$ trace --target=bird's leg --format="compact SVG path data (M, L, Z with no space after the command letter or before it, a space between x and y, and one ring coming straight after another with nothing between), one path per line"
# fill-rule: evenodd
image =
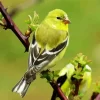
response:
M50 69L48 69L41 72L41 78L46 78L49 82L57 80L55 79L59 77L58 72L59 74L59 70L54 71L50 71Z
M50 69L46 69L48 70L44 70L40 73L43 74L51 72Z
M39 77L44 78L46 78L50 83L53 79L54 81L54 71L50 71L50 69L46 69L48 70L45 70L41 72L41 76Z

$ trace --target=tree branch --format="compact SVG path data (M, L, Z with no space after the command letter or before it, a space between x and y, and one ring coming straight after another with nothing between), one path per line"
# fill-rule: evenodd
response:
M74 96L78 95L79 89L79 87L81 83L82 79L75 79L73 83L75 86ZM78 64L78 68L81 68L81 66L79 62Z
M74 85L75 83L75 87L74 96L78 95L79 87L81 83L82 80L81 79L79 80L76 79Z
M100 100L100 94L98 94L95 100Z
M93 92L93 93L90 100L100 100L100 94L97 92Z
M41 78L46 78L47 80L50 84L56 93L57 95L60 99L61 100L68 100L68 99L65 95L61 89L58 85L56 81L55 82L54 78L56 74L54 74L54 71L51 71L47 69L47 70L42 71L41 74ZM57 75L58 75L58 74L57 73ZM53 99L52 98L52 100L53 100Z
M64 94L60 88L55 81L51 81L53 82L50 82L50 84L52 87L56 92L61 100L68 100L68 99Z
M22 34L22 33L19 29L15 24L5 9L1 2L0 3L0 11L4 17L5 21L5 29L11 29L21 42L24 46L26 49L25 51L28 51L29 45L28 37L29 39L29 37Z
M13 8L9 13L10 16L13 17L18 13L23 10L24 10L29 7L32 6L33 6L38 2L40 1L38 0L25 0L24 2L20 4L15 7L13 7Z

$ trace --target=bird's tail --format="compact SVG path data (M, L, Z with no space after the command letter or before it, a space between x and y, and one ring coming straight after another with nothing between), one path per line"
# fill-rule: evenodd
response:
M29 83L28 84L24 78L23 76L22 79L16 84L12 90L12 92L16 92L20 94L21 97L24 97L31 83L31 82Z

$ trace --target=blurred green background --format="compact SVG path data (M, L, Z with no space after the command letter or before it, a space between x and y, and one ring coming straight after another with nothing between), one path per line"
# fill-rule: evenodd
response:
M92 68L92 73L93 81L90 89L86 94L83 99L84 100L89 100L89 98L93 89L94 83L99 81L100 79L100 0L38 0L34 2L34 0L1 0L4 6L7 7L9 12L15 7L21 5L19 4L23 5L24 2L23 10L22 10L13 17L14 21L24 34L27 28L27 24L26 26L25 21L27 19L29 14L33 15L34 10L39 14L40 18L40 22L41 22L48 12L56 8L58 8L62 9L67 12L68 16L72 23L69 25L70 41L69 46L64 57L61 62L59 62L55 68L56 69L60 69L66 65L72 58L76 56L76 54L81 52L86 55L89 56L87 57L93 61L90 65ZM6 31L1 28L0 29L0 100L22 100L22 99L18 94L14 93L11 92L12 87L16 84L23 75L26 70L27 67L28 53L24 53L24 49L25 50L23 46L10 29ZM52 89L45 79L40 79L38 74L37 80L33 83L31 85L26 95L23 99L24 100L50 100L51 95L52 93Z

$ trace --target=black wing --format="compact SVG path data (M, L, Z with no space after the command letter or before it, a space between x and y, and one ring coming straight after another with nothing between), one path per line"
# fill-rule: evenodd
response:
M29 64L29 68L32 68L33 72L38 72L39 71L45 66L52 61L55 57L56 56L65 48L68 42L68 36L64 41L55 48L52 48L54 49L47 51L49 50L44 50L41 54L40 52L41 50L38 46L36 41L34 40L33 40L31 45L30 48Z
M32 67L32 66L40 54L40 50L42 50L37 46L37 42L35 40L35 36L33 36L32 43L30 45L29 49L29 53L28 66L29 68Z

